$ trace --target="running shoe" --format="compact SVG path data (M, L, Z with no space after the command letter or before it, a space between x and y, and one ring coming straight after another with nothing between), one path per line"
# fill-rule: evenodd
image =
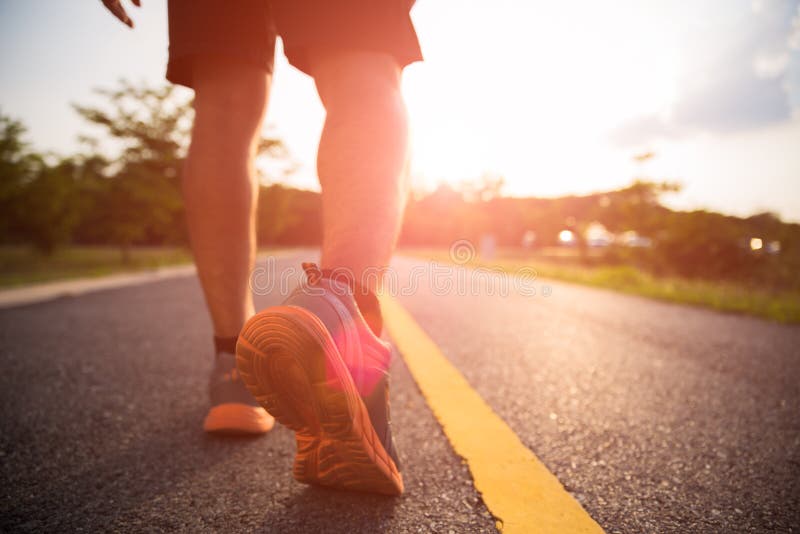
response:
M209 391L211 403L211 407L204 421L203 427L206 432L224 434L238 434L253 435L267 433L274 425L274 419L253 397L247 390L239 375L235 362L235 355L225 352L218 352L215 359L215 364L209 380Z
M372 332L361 314L349 285L323 276L314 264L304 264L307 280L290 295L282 305L269 308L257 314L246 323L237 342L237 366L244 384L262 406L280 422L295 431L297 447L293 473L297 481L342 489L396 495L403 493L403 483L389 418L388 371L391 355L390 347Z

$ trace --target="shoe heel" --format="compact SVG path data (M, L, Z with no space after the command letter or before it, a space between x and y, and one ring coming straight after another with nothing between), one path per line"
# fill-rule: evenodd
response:
M255 316L246 324L239 338L236 361L239 373L246 387L259 403L281 423L297 432L312 435L320 433L321 425L312 384L316 377L324 376L324 347L313 339L292 315L280 309L272 309Z
M402 477L375 434L366 409L340 356L333 340L318 318L306 310L291 306L277 306L261 312L249 320L241 332L237 346L237 367L244 384L255 398L280 422L296 432L297 450L293 474L298 481L348 489L396 495L403 492Z

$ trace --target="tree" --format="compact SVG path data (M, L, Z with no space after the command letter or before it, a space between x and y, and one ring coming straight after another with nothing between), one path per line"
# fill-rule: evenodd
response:
M30 243L43 253L51 254L56 247L69 241L80 216L81 204L76 190L74 161L67 158L50 165L46 157L32 151L23 140L25 129L21 123L5 116L0 116L0 215L0 235L5 243L21 241Z
M7 116L0 114L0 234L3 242L12 242L18 229L20 209L19 202L26 184L33 180L41 160L30 153L27 145L23 139L25 128L21 123Z
M75 110L92 125L100 129L103 136L83 136L82 140L94 151L94 162L105 160L108 164L97 170L101 179L97 181L93 208L83 222L80 234L92 241L109 242L119 245L124 259L131 245L145 243L150 244L187 243L182 198L180 192L180 171L188 148L193 117L192 98L171 85L154 88L134 85L122 79L116 89L99 89L95 92L106 100L103 106L74 105ZM258 154L284 158L286 154L282 141L274 138L263 138L258 145ZM112 157L98 154L114 153Z
M94 240L114 243L120 247L123 259L127 262L130 245L147 242L153 244L186 242L179 179L180 166L187 149L192 118L192 99L175 93L174 86L168 85L158 88L138 87L122 79L117 90L97 89L95 93L105 98L105 106L73 106L76 111L91 124L103 131L102 137L82 136L82 140L95 152L89 156L95 162L106 162L104 166L94 169L97 173L92 210L83 221L82 234ZM103 152L115 152L112 157L99 154Z

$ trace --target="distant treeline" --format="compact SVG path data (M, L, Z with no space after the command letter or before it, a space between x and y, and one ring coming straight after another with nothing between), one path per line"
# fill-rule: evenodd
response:
M558 236L564 230L570 230L577 238L576 247L586 263L605 263L632 264L655 274L743 281L763 287L800 289L800 225L784 222L769 212L746 218L735 217L701 210L689 212L671 210L658 202L660 194L675 189L675 185L638 181L623 189L584 196L569 196L558 198L520 198L491 195L471 199L450 188L442 187L430 195L410 202L406 212L406 220L400 240L402 244L418 246L446 246L459 238L468 238L478 245L482 235L492 235L498 246L521 247L526 231L536 232L535 248L559 245ZM601 254L589 254L590 244L585 237L586 229L599 223L612 235L633 231L651 241L651 246L633 247L612 243L604 247Z
M46 254L65 244L116 245L123 252L136 245L185 245L188 241L180 192L180 173L188 142L192 111L190 99L177 97L172 87L140 88L121 81L119 89L98 91L106 99L103 107L74 106L93 128L104 132L97 137L83 137L85 153L65 157L37 154L24 141L24 125L6 116L0 116L0 244L31 244ZM536 233L535 247L558 245L558 233L568 229L577 237L576 248L585 253L590 244L582 237L590 224L601 223L612 235L632 230L652 241L652 247L607 246L602 254L581 254L587 262L630 263L657 274L737 280L778 289L800 289L800 225L785 223L769 212L743 219L705 211L675 212L659 204L660 195L674 189L673 185L639 181L624 189L597 194L549 199L502 197L501 180L488 179L467 190L442 186L433 193L409 199L400 245L446 247L459 238L479 242L484 235L492 235L498 246L520 247L526 234ZM260 186L258 236L260 245L317 245L322 240L320 194L275 184ZM264 139L259 147L261 156L282 160L289 158L278 139ZM779 250L752 247L754 237L766 244L779 243Z

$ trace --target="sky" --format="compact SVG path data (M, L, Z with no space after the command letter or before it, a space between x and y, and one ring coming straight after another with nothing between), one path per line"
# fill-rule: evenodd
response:
M442 182L458 185L487 173L506 177L505 194L541 196L588 193L625 186L637 176L681 182L684 190L665 199L674 209L708 209L744 216L768 210L800 223L800 0L618 0L609 3L592 0L418 0L412 14L426 60L405 69L403 88L411 119L412 172L414 188L430 191ZM99 1L7 0L0 3L0 112L23 121L34 148L68 154L78 149L77 134L88 131L69 103L95 103L94 87L112 87L120 77L155 85L163 83L167 56L166 1L144 0L141 10L126 2L136 26L133 32L107 14ZM283 138L299 169L287 182L303 188L317 188L314 159L324 115L311 79L286 63L279 46L265 132ZM645 163L636 163L633 156L650 150L656 155Z

